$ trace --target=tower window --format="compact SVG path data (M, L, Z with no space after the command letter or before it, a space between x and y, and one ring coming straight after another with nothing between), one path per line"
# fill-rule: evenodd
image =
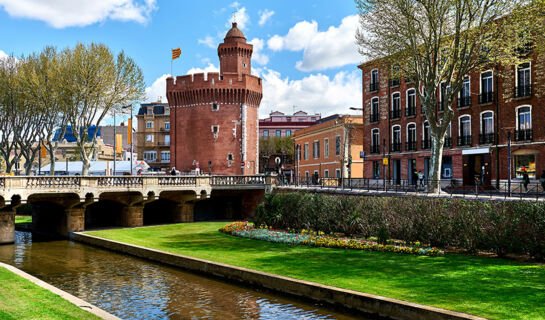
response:
M246 68L247 66L246 62L245 64L244 62L243 67Z
M219 130L219 126L215 125L214 124L211 128L212 133L216 136L218 135Z
M219 105L217 103L213 103L212 106L212 111L218 111L219 109Z
M231 154L228 154L227 160L229 161L233 161L234 159L234 158L233 154L229 153Z

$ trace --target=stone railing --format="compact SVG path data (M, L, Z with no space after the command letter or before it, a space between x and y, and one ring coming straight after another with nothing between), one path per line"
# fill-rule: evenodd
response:
M26 177L26 188L31 188L64 187L77 187L81 186L81 177L51 176L45 177Z
M229 185L265 185L267 182L265 176L211 176L210 179L210 186Z
M0 177L0 188L5 188L6 182L5 184L5 179L4 177Z
M195 185L197 184L197 180L196 176L168 176L164 177L159 177L158 180L158 184L164 186L188 186Z
M102 177L98 178L97 182L98 187L112 187L116 186L127 187L135 187L142 186L143 184L143 177L136 177L128 176L130 177L120 176L115 176L111 177Z

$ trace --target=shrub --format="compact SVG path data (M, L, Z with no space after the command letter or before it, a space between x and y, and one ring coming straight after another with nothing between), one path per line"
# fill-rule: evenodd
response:
M316 193L287 193L267 195L264 202L258 209L255 220L256 226L265 225L280 229L311 230L329 233L343 233L347 235L361 235L367 238L371 236L377 237L378 243L385 243L389 238L398 239L408 242L419 242L438 247L454 247L472 252L480 250L494 252L501 256L509 253L527 254L537 259L545 259L545 204L525 201L510 202L504 201L484 201L459 199L406 197L382 197L320 194Z

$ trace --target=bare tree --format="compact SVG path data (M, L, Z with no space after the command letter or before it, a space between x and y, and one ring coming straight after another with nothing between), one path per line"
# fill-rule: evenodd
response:
M360 18L360 27L356 35L361 54L392 71L390 76L397 77L403 75L418 86L416 92L423 106L430 128L432 143L430 162L430 191L437 191L446 131L454 116L452 104L462 88L464 79L470 71L497 65L512 65L524 62L528 57L526 49L534 49L539 42L537 38L543 35L543 0L528 1L524 0L356 0ZM439 112L437 107L439 91L442 85L450 90L443 90L442 95L443 111Z
M67 71L63 78L63 87L68 94L71 106L67 113L72 132L77 141L83 163L82 175L87 175L90 165L91 156L95 149L98 127L105 116L115 108L119 108L142 98L145 88L141 70L132 59L128 57L122 52L115 57L106 45L93 43L87 46L79 43L74 49L67 49L63 52L62 63L67 66ZM96 125L96 130L89 132L90 127Z

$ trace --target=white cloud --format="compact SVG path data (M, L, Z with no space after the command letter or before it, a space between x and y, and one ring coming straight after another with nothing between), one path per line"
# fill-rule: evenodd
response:
M153 84L145 89L145 102L157 102L161 97L162 102L166 102L167 101L166 96L166 79L172 75L169 74L163 74L163 75L156 79Z
M263 39L255 38L249 41L249 43L253 45L253 49L252 60L261 65L266 65L269 61L269 57L265 54L262 53L262 49L263 50L265 45L265 41Z
M240 5L237 1L230 6L236 8L236 12L229 19L225 24L226 28L231 28L232 22L237 22L237 24L238 28L244 30L250 22L250 18L246 11L246 7L239 7Z
M150 19L151 12L156 9L156 0L96 0L92 1L84 0L0 0L0 8L2 8L11 16L33 19L43 21L55 28L61 28L77 26L85 26L106 20L133 21L144 24Z
M260 15L259 25L262 26L273 16L275 12L272 10L264 9L266 10L261 11L260 10L258 14Z
M298 23L290 29L285 36L275 35L268 40L268 46L271 50L278 51L282 50L297 51L303 51L303 60L296 62L296 68L302 71L307 71L324 70L329 68L340 67L349 64L354 64L359 63L362 59L355 42L355 33L359 23L359 19L357 15L351 15L344 18L338 27L331 26L325 31L318 31L318 23L315 21L310 22L304 21Z
M298 109L305 110L309 112L317 112L325 116L337 113L342 114L350 113L349 107L357 107L361 106L361 79L358 71L348 72L343 71L338 73L332 78L322 74L313 74L298 80L291 80L287 77L283 78L280 73L271 69L265 68L260 70L259 74L263 79L263 98L260 109L260 116L266 116L273 109L288 113L293 112L293 106L297 106Z
M4 59L9 57L4 51L0 50L0 59Z
M186 74L205 73L215 72L219 72L219 68L211 63L209 63L204 69L200 68L192 68L187 71Z
M203 44L211 48L215 49L217 45L217 40L215 39L211 36L207 36L203 39L199 39L198 42L199 44Z

